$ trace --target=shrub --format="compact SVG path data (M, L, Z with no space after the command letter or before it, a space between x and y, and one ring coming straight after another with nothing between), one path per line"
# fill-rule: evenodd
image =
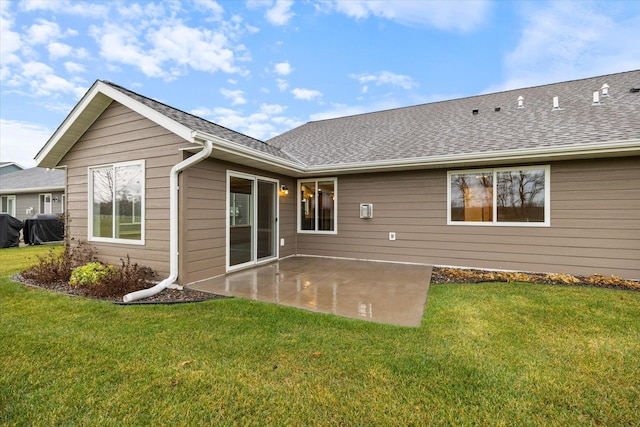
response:
M128 293L149 287L149 283L157 278L157 273L149 267L141 266L136 263L131 263L129 255L127 255L126 260L121 259L121 267L114 269L113 273L106 275L96 284L88 289L88 293L92 296L100 298L111 297L121 297Z
M112 275L116 273L116 270L111 266L107 266L99 262L89 262L83 266L73 269L69 282L70 285L76 287L86 287L88 288L99 287L102 282Z
M95 248L86 246L82 240L74 244L73 239L66 239L63 252L60 254L55 253L53 246L46 255L38 257L37 263L27 270L21 273L22 277L40 284L63 282L68 282L71 277L72 270L87 263L96 261L96 252Z

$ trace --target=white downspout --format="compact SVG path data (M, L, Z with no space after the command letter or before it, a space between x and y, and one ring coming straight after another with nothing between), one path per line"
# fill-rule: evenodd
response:
M170 173L170 273L168 277L153 287L137 291L127 294L123 297L123 302L130 302L149 297L157 294L166 288L171 287L181 289L179 285L173 285L178 276L178 247L179 235L178 212L178 177L181 172L193 165L209 157L213 150L213 141L206 140L202 150L194 155L173 166Z

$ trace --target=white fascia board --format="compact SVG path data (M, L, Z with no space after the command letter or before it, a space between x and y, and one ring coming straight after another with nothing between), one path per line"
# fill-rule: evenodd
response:
M99 81L96 81L83 97L67 116L62 123L35 156L36 165L40 167L50 167L57 166L50 163L43 164L47 159L53 148L57 146L63 138L69 132L71 128L78 120L82 114L94 100L98 94L98 87ZM103 103L105 109L111 101L105 103L103 99L100 103Z
M100 81L96 81L94 84L73 109L35 157L37 166L46 167L56 167L58 162L105 109L114 101L118 102L188 141L193 142L191 136L192 130L169 118L157 111L137 101L116 89ZM54 148L61 143L69 146L63 147L62 154L54 152Z
M19 164L15 162L7 162L3 164L0 164L0 168L6 167L13 166L19 167L20 169L24 170L25 168Z
M575 145L571 146L512 150L499 152L473 153L459 155L426 157L410 159L400 159L371 162L365 162L311 166L305 170L310 173L339 173L394 170L426 168L434 168L450 166L496 163L502 163L514 161L547 161L556 159L589 158L611 155L640 155L640 140L627 140L604 143Z
M212 140L216 150L240 156L244 158L284 169L296 174L296 176L313 176L318 174L371 172L410 169L450 167L486 164L501 164L511 162L527 162L546 161L576 158L591 158L610 155L640 155L640 139L591 144L584 144L560 147L554 147L511 150L499 152L474 153L446 156L435 156L407 159L396 159L379 161L321 165L317 166L308 166L290 161L231 142L215 136L200 132L194 132L193 139L206 140Z
M65 186L49 187L40 187L30 188L8 189L4 189L0 190L0 194L14 194L37 193L60 192L65 192Z

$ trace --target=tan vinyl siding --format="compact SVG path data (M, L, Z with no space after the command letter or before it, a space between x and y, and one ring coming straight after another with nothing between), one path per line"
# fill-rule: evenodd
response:
M68 225L70 236L79 240L88 241L87 217L88 213L88 168L92 166L145 159L146 179L145 185L146 197L145 221L146 239L144 245L130 245L96 242L86 242L98 250L98 258L106 262L119 264L120 259L129 255L132 261L156 269L162 277L168 275L169 269L169 175L171 167L183 159L180 149L190 145L176 135L118 103L114 101L93 124L61 161L60 165L67 165L67 202L69 218Z
M298 253L303 254L385 260L471 267L580 274L613 274L629 278L640 279L640 158L631 158L551 163L551 227L447 225L447 170L341 176L338 180L338 236L298 234ZM374 219L359 219L359 203L374 203ZM388 232L396 232L397 241L388 241Z
M287 185L290 191L288 196L279 196L280 210L279 220L280 234L279 238L285 238L285 246L279 246L280 257L296 254L295 236L295 180L267 172L215 160L207 160L192 167L183 173L181 187L186 190L181 192L180 229L184 236L181 242L180 259L181 283L186 284L226 273L226 180L228 170L250 174L273 179L279 179L281 184Z

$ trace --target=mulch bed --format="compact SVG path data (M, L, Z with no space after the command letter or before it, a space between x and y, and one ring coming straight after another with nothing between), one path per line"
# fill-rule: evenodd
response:
M470 283L499 282L526 282L540 284L577 286L595 287L626 290L640 291L640 282L637 281L627 280L614 276L604 276L600 275L586 276L577 276L566 274L527 273L519 272L492 271L473 269L461 269L441 267L434 267L432 272L431 279L431 284Z
M29 286L36 287L68 295L79 296L107 301L122 305L161 304L168 304L198 302L211 299L226 298L228 297L187 289L180 290L172 289L165 289L156 295L136 301L127 303L123 302L122 296L117 297L97 298L89 294L85 289L72 287L68 283L60 282L41 284L25 279L18 274L14 274L10 279L17 281Z

